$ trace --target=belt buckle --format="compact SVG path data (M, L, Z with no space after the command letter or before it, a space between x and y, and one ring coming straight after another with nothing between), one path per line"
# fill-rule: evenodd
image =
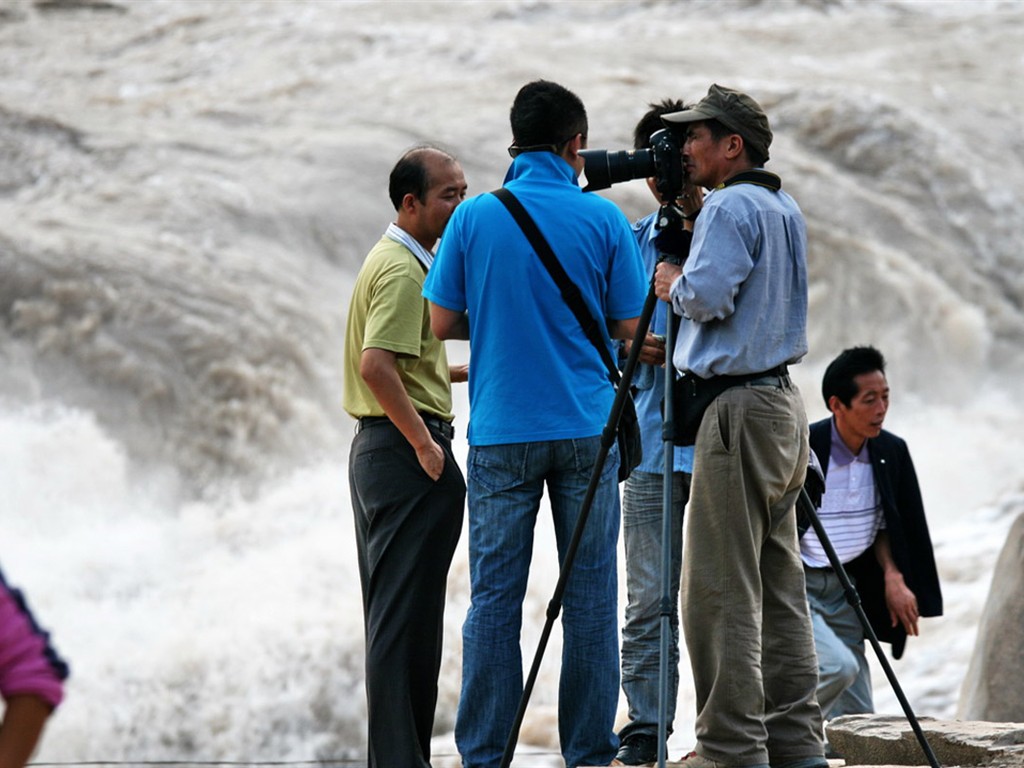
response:
M454 437L454 429L451 424L440 419L435 419L436 427L443 437L450 440Z
M421 414L421 417L427 426L436 430L444 437L450 441L454 435L454 429L451 423L445 421L438 416Z

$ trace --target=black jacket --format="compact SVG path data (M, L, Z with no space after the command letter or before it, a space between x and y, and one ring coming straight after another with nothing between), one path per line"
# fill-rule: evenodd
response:
M933 551L915 470L905 440L883 429L879 436L867 441L876 487L879 491L894 561L917 600L920 616L927 617L942 615L942 598ZM873 549L873 547L845 566L845 571L856 580L856 588L869 621L879 640L891 643L893 657L898 659L902 656L907 636L901 624L892 627L885 599L884 576ZM830 455L832 418L828 418L810 425L810 444L827 478Z

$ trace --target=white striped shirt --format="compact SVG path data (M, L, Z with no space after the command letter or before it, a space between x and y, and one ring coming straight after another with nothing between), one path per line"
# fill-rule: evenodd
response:
M879 530L884 528L884 520L878 491L875 484L866 442L855 457L838 435L833 420L831 453L826 480L826 486L818 516L841 562L848 563L866 551L873 543ZM801 558L808 567L826 567L831 565L816 533L812 528L801 538Z

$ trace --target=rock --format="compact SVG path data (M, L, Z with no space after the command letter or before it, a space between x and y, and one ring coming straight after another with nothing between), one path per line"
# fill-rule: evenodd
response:
M946 767L975 765L998 766L1024 766L1024 724L971 721L945 721L927 718L918 718L921 729L939 764ZM905 717L893 715L847 715L835 719L826 726L827 738L832 748L844 757L847 766L860 765L928 765L929 761L909 722Z
M1003 722L1024 720L1024 513L1013 523L994 570L991 588L980 623L973 654L961 691L958 716L965 719Z

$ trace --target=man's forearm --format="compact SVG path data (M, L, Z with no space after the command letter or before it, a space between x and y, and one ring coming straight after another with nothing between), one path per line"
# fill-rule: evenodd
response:
M395 355L384 350L368 349L363 352L360 364L360 374L387 416L395 425L414 449L418 449L428 442L432 442L432 437L409 397L398 373Z
M464 312L457 312L435 304L431 302L429 305L430 309L431 330L438 339L445 340L469 340L470 334L468 315Z
M2 722L0 725L0 768L22 768L30 758L37 744L45 723L52 711L51 707L41 699L33 695L16 695L9 698Z
M441 476L445 465L445 454L434 439L422 418L415 408L405 389L398 372L396 355L389 351L371 348L363 351L360 361L360 374L388 417L414 450L421 468L435 481Z
M893 572L900 574L899 570L892 555L888 533L883 530L877 534L873 547L874 553L877 561L885 574L889 574Z
M634 338L638 324L639 317L622 320L611 320L607 322L610 337L614 339L631 340Z

